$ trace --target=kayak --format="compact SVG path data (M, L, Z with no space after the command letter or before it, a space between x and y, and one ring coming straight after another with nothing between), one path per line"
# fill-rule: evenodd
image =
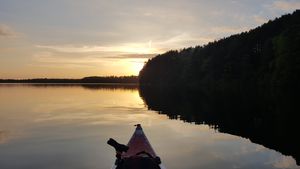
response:
M137 124L134 132L132 136L127 145L123 145L110 138L108 142L107 143L115 148L116 152L116 159L115 163L112 168L113 169L165 169L165 168L162 164L160 159L156 154L145 134L140 124Z

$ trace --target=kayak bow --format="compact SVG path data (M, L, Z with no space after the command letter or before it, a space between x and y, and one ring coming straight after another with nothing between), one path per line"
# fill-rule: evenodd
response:
M117 143L115 140L111 139L107 142L116 149L116 156L117 158L115 163L113 167L111 168L116 169L165 169L161 163L160 159L156 154L150 143L147 138L140 124L137 124L136 127L135 131L132 136L127 145L127 146Z

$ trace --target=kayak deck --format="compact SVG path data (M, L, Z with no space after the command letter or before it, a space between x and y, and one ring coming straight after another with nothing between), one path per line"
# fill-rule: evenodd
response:
M165 169L165 168L162 164L160 159L156 154L150 143L147 138L140 124L137 124L134 132L127 145L127 146L116 142L116 141L111 138L109 139L108 144L114 147L116 151L116 156L117 158L114 165L113 165L112 169Z
M132 136L130 140L127 145L129 147L128 151L123 153L122 156L122 158L130 157L136 155L137 153L144 152L149 153L154 159L156 156L156 154L146 136L140 124L137 124L136 127L135 131Z

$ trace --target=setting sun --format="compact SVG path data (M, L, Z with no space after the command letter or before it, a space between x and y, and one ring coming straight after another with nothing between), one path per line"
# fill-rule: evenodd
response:
M144 66L144 62L133 62L132 64L132 68L134 72L138 72L135 74L138 75L138 74L143 67Z

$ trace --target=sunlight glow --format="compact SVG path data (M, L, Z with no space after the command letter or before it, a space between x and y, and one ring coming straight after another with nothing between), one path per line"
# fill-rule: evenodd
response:
M120 70L125 73L125 71L127 75L138 75L140 71L143 67L146 60L147 59L131 59L124 61L120 61L119 67L121 68L121 67L124 69ZM120 72L119 74L121 74Z
M136 71L136 75L138 75L140 71L143 67L144 66L144 62L136 62L132 64L132 68L135 73Z

